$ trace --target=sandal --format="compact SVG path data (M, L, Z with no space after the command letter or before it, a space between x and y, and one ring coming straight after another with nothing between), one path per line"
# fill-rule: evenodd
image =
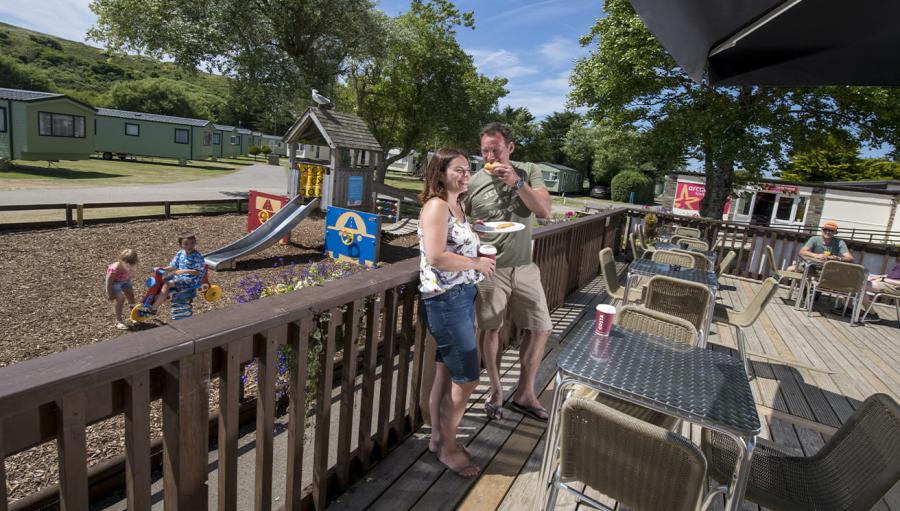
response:
M493 404L490 399L485 401L484 407L486 415L489 420L503 420L503 412L502 405Z
M544 407L529 407L520 404L511 399L509 407L513 410L540 422L547 422L549 418L549 413ZM546 416L538 415L541 413L546 414Z
M116 322L114 327L120 330L128 330L129 328L125 323L121 322Z

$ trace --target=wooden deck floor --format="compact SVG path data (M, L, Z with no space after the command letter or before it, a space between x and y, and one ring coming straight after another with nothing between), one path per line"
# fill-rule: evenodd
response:
M867 396L880 391L900 400L900 331L892 307L878 309L883 322L862 327L851 327L846 319L827 313L830 302L819 303L811 316L794 309L786 298L787 290L783 287L747 336L754 374L752 386L763 426L762 436L803 455L813 454ZM333 509L382 509L392 511L412 509L518 510L531 509L538 494L538 473L543 449L544 425L506 409L504 421L486 421L482 407L489 382L483 377L460 427L461 438L483 469L479 479L465 480L445 470L427 450L428 427L422 428L329 507ZM538 375L542 402L549 408L556 361L570 326L597 303L608 301L599 279L569 297L567 304L554 312L555 330ZM743 308L760 286L757 282L725 276L721 281L720 307ZM518 378L517 352L505 352L501 370L508 398ZM735 346L731 330L726 325L715 324L709 341L711 350L732 350ZM896 485L874 509L882 511L900 511L900 485ZM576 509L576 503L561 491L558 509ZM682 432L698 443L700 428L686 424ZM615 503L594 492L593 497L610 505ZM759 510L758 506L745 502L744 509Z

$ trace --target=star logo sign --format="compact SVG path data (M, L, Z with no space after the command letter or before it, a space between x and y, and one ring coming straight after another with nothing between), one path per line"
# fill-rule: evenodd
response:
M675 207L681 209L695 210L699 209L698 203L701 201L701 197L691 196L689 190L689 186L683 185L678 195L675 199L674 204Z

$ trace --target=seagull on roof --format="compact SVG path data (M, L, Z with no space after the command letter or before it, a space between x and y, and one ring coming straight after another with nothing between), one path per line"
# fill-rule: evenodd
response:
M332 105L332 103L330 99L320 94L316 89L312 89L312 98L319 106L324 107L328 107Z

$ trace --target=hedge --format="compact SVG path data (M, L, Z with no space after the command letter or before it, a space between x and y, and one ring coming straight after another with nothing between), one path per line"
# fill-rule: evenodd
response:
M642 173L637 171L622 171L613 177L611 184L611 199L615 201L625 202L629 202L631 192L635 192L635 203L645 204L653 202L653 181L648 177Z

